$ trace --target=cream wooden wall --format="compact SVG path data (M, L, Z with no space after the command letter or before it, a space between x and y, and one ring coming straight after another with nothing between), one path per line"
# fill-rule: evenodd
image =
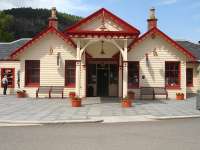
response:
M140 87L145 86L150 86L154 87L158 86L163 87L165 86L165 61L181 61L181 89L175 90L168 90L169 98L175 98L176 92L181 92L186 94L186 90L189 93L195 93L198 87L200 87L199 80L199 75L197 69L198 66L193 64L186 64L186 56L184 55L160 37L156 36L155 40L150 37L146 39L139 44L130 51L128 53L128 61L140 61ZM29 87L24 87L25 83L25 60L40 60L40 66L41 64L40 73L40 85L43 86L64 86L64 82L65 60L76 60L76 49L70 46L56 35L49 33L48 35L41 39L31 46L18 56L19 61L4 61L0 62L0 67L9 68L15 68L15 77L17 76L17 71L20 70L21 72L21 81L20 83L22 88L24 88L28 93L30 97L35 97L35 92L37 88ZM91 54L95 58L111 58L113 54L119 51L116 47L109 43L105 43L105 50L106 56L99 56L100 45L96 44L89 46L86 51ZM86 73L85 58L83 53L81 64L80 84L80 93L81 97L86 97ZM186 88L186 67L194 67L194 87ZM59 51L61 54L61 65L57 67L57 54ZM65 88L65 98L70 91L75 91L75 88ZM128 89L136 92L136 97L139 98L140 93L139 89ZM16 89L8 89L9 94L14 94ZM149 62L147 65L145 54L148 53ZM153 50L157 50L158 56L153 56ZM121 95L121 84L119 81L119 95ZM53 50L53 54L51 56L49 51L52 46ZM142 79L142 75L145 75L145 80ZM15 78L15 87L17 87L17 83ZM0 92L2 92L2 88L0 88ZM48 96L47 94L42 96Z
M3 68L14 68L15 70L15 84L14 88L8 88L7 93L7 94L11 94L12 95L16 93L16 89L18 88L17 81L17 77L18 77L17 73L20 69L20 62L18 61L0 61L0 69ZM3 93L3 89L0 85L0 95L4 94ZM1 76L1 71L0 73L0 78Z
M35 92L37 88L30 87L24 87L25 86L25 60L40 60L40 85L43 86L64 86L65 80L65 72L64 74L65 68L65 60L75 60L76 58L76 49L75 49L70 46L55 34L49 33L49 34L40 40L39 40L34 44L30 47L25 50L25 52L21 53L22 54L17 57L20 59L21 77L21 87L23 87L28 92L29 96L34 97L35 97ZM57 66L57 53L60 52L61 54L61 61L60 66ZM75 88L65 88L65 91L64 96L66 97L70 91L75 91ZM53 50L53 54L51 56L49 51L52 46Z
M103 55L100 54L101 50L101 41L97 42L96 42L87 47L87 48L86 52L90 54L93 58L112 58L112 56L119 52L119 49L117 48L111 43L105 41L103 45L104 50L105 54Z
M165 87L165 61L180 61L181 63L181 89L179 90L168 90L169 96L169 98L175 98L176 94L176 92L181 92L185 94L186 94L186 59L185 55L184 55L172 46L161 37L160 36L156 36L155 40L150 37L141 42L130 51L129 50L128 57L128 61L139 61L140 63L140 87L149 87L147 86L154 87ZM136 97L139 97L140 93L141 92L137 89L133 91L137 92L136 93ZM146 59L145 54L148 54L149 59L149 63L147 63ZM159 56L154 56L153 51L155 48L158 55ZM142 79L142 75L144 75L146 79Z
M101 31L101 29L100 29L102 26L102 19L99 17L97 17L97 18L93 20L94 21L88 23L87 25L87 23L81 26L80 29L83 30L97 31ZM119 25L115 23L110 19L106 19L105 22L105 24L104 24L107 30L112 31L121 31L123 30Z

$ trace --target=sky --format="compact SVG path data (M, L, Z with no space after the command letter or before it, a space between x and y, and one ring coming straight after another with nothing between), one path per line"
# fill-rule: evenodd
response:
M147 31L147 23L146 21L148 17L148 13L150 8L155 7L156 9L156 15L158 19L158 26L161 30L174 39L189 40L195 42L200 41L200 0L0 0L0 10L4 9L24 7L41 8L46 8L50 9L52 6L56 6L57 10L63 12L85 17L103 7L107 9L123 19L138 29L143 33Z

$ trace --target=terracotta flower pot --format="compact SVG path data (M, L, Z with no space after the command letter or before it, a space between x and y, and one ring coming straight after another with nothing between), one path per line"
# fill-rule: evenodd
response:
M122 102L121 103L123 108L127 108L132 107L132 101L130 100L122 100Z
M184 94L179 94L177 95L176 96L176 100L184 100Z
M74 98L76 96L75 92L70 92L69 95L70 98Z
M25 98L26 96L26 92L17 92L17 98Z
M81 100L73 99L71 101L72 107L81 107Z

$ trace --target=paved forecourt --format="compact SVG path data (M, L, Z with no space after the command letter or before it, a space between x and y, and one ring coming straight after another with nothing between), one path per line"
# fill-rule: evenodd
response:
M180 117L200 117L200 111L196 110L195 107L196 102L195 97L188 99L184 101L166 100L136 100L134 103L132 108L122 108L119 102L119 100L110 98L88 98L87 100L83 100L83 107L79 108L72 108L69 99L63 99L65 100L57 99L38 99L38 100L31 98L22 99L18 99L13 96L4 97L0 95L0 122L46 122L68 122L76 120L83 121L89 120L92 118L97 121L98 119L103 120L106 118L118 118L119 123L121 118L131 117L146 116L156 119Z

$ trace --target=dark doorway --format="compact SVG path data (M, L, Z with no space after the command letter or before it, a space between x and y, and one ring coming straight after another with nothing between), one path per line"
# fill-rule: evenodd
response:
M87 97L117 97L118 95L118 71L119 73L117 61L111 60L107 60L103 61L98 59L93 59L87 62Z
M97 96L100 97L105 97L109 96L108 92L109 93L108 89L109 90L108 88L109 86L109 73L108 69L97 69Z

